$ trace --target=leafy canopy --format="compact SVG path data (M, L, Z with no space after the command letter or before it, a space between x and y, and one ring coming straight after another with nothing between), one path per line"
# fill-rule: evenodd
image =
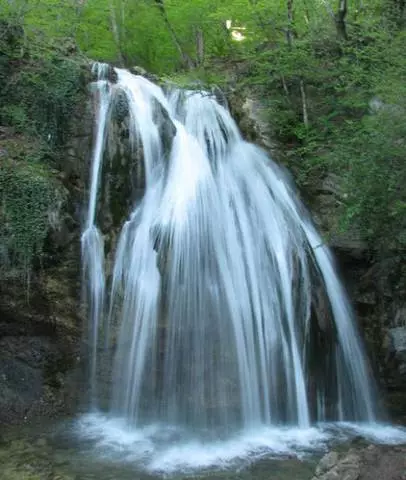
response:
M360 227L363 237L372 247L381 250L405 247L405 133L406 118L404 53L406 49L405 17L406 9L404 0L348 0L344 2L325 0L133 0L16 0L1 3L0 17L23 28L24 38L13 54L23 57L26 46L36 47L40 57L45 58L50 45L62 45L70 38L84 54L94 59L130 66L139 65L155 73L193 82L198 78L222 80L243 92L245 88L259 96L267 108L274 139L280 144L281 157L295 173L298 180L308 190L316 189L326 172L338 173L341 183L340 188L345 194L341 200L342 228L356 224ZM44 93L30 107L23 94L20 102L7 104L1 116L22 129L35 112L38 123L35 128L40 135L51 129L54 141L63 141L62 119L69 114L69 98L74 99L76 71L67 64L59 65L57 61L47 59L43 71L22 72L15 80L16 89L26 92L32 87ZM2 36L0 40L0 51L10 48ZM56 89L61 77L71 79Z

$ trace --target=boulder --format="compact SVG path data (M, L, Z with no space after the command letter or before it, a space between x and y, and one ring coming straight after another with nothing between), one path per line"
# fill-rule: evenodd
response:
M388 446L369 445L365 447L356 447L351 448L346 452L339 453L334 451L328 453L322 458L316 468L315 474L312 480L406 480L406 446L400 446L392 447Z
M339 460L339 456L337 452L333 451L332 451L323 456L316 468L315 475L316 473L316 477L320 477L321 476L326 472L330 470L335 466L336 466Z
M315 475L312 480L358 480L360 477L360 462L361 464L360 455L351 451L340 458L337 452L332 451L323 457L316 468Z
M400 326L398 327L390 328L386 339L386 343L388 350L388 354L393 353L397 361L397 367L399 375L406 378L406 326Z

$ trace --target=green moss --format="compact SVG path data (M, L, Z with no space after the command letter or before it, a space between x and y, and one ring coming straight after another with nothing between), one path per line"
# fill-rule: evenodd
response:
M0 19L0 78L2 86L0 90L0 124L14 127L16 131L38 136L52 148L56 148L63 145L69 135L69 123L76 107L83 99L86 94L89 74L88 61L77 53L76 49L71 40L67 40L58 42L21 44L25 29L19 24L14 25L10 19L8 23Z
M18 131L38 135L52 147L63 145L69 133L68 125L75 108L81 99L83 83L82 72L79 64L69 59L52 56L51 57L32 60L23 65L8 83L4 93L7 98L7 103L0 110L0 118L3 124L12 126Z
M162 84L190 90L210 90L215 87L227 87L227 78L224 71L218 72L209 69L201 68L197 68L191 71L174 73L168 76L161 76L159 80Z
M0 478L3 480L43 480L47 479L60 480L72 480L76 477L61 472L57 472L51 454L51 450L45 439L40 439L35 442L29 441L25 440L14 440L10 442L6 442L0 446L0 461L1 469Z
M63 195L57 185L48 169L40 164L12 160L2 161L0 168L0 265L3 275L7 275L11 268L21 268L26 274L30 271L34 257L40 259L43 252L44 243L49 229L51 214L55 210L55 206L63 200Z
M52 169L62 152L67 140L71 135L72 117L77 107L86 98L89 72L87 61L69 44L26 44L23 27L17 23L15 27L10 18L8 23L0 20L0 78L2 86L0 90L0 124L2 128L0 146L0 277L13 278L23 272L26 276L34 265L40 264L43 254L45 241L52 222L64 198L63 188Z

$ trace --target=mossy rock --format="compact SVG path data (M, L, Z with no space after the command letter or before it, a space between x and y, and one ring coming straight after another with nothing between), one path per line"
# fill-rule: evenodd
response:
M20 158L4 158L0 166L0 243L1 253L0 264L3 268L3 276L7 273L11 265L17 269L21 268L26 272L30 270L34 258L40 258L43 252L44 245L47 235L52 228L57 228L58 220L61 207L66 199L67 193L61 184L56 178L56 173L49 168L39 163L25 161Z

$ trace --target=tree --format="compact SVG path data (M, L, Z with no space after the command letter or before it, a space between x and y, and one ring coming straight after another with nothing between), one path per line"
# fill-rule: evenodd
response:
M338 38L342 40L346 40L348 39L346 23L345 18L346 20L347 12L347 0L339 0L338 10L335 16L335 21L337 30Z
M170 33L173 41L177 49L182 60L183 64L186 68L191 68L194 66L194 62L184 49L182 46L180 41L174 28L169 20L165 7L164 0L153 0L158 9L159 10Z

